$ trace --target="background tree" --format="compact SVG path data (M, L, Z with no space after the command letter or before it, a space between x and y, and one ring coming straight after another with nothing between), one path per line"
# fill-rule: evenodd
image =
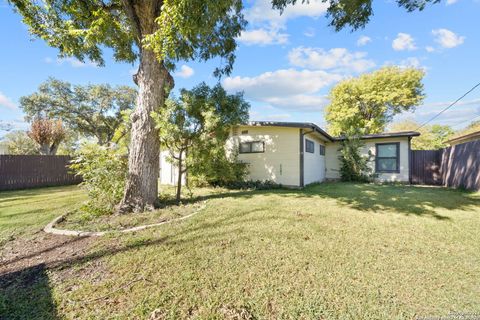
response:
M169 99L164 108L154 115L159 131L161 143L170 152L170 156L178 171L178 176L176 198L178 202L181 196L182 178L192 165L199 162L211 161L210 157L220 150L224 151L225 142L228 137L231 126L248 121L249 104L243 98L243 94L239 93L230 96L219 84L212 88L202 83L191 90L181 89L180 99Z
M115 60L132 62L139 58L140 64L138 73L133 78L140 88L136 108L132 115L132 141L129 156L129 173L124 196L119 211L141 210L153 207L158 195L157 179L158 175L159 138L150 114L163 106L168 91L174 84L170 72L178 60L207 60L218 56L225 64L217 69L215 74L230 73L234 61L236 45L235 38L239 36L246 24L242 12L243 5L241 0L205 0L201 1L187 0L99 0L72 1L50 0L46 1L8 0L22 16L32 34L43 39L51 46L59 48L61 56L73 56L82 61L88 59L103 66L102 47L107 47L113 49ZM329 1L328 15L331 19L331 24L337 31L348 25L354 29L365 26L372 14L371 0L352 1L348 0ZM435 2L439 0L397 0L398 4L409 11L422 10L427 2ZM288 5L300 2L296 0L272 0L272 6L281 11Z
M442 125L436 124L423 126L422 128L418 129L421 125L419 123L413 120L408 119L403 121L397 122L392 124L389 131L393 132L404 131L418 131L421 135L412 139L412 149L419 150L435 150L443 148L447 146L445 142L451 138L454 133L454 131L450 126L446 125Z
M463 129L459 130L453 134L450 138L453 138L458 137L480 131L480 121L475 121L471 123L468 126Z
M127 86L118 86L113 88L107 84L81 86L50 78L40 85L36 93L20 98L20 105L26 115L26 119L30 121L39 116L51 119L61 119L71 131L89 137L95 137L101 146L112 142L116 143L122 136L115 135L122 124L123 120L122 112L134 109L137 93L135 89Z
M329 132L334 135L344 134L352 128L358 128L362 134L370 134L382 132L395 115L405 111L410 111L423 102L424 97L422 80L424 71L412 68L404 69L397 67L385 67L376 71L354 78L345 80L336 85L330 92L330 103L326 109L326 117L329 127Z
M34 141L38 144L40 154L45 155L55 155L60 144L65 137L65 130L60 120L56 120L37 118L32 122L30 131L28 132L28 136Z
M36 155L40 154L38 145L29 137L26 131L21 130L17 130L8 133L3 137L0 143L6 147L8 154L15 155Z

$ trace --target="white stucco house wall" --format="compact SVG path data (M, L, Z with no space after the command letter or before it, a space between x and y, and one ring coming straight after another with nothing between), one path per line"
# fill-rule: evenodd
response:
M253 180L272 181L288 187L302 187L312 183L316 183L328 180L338 180L340 176L340 169L339 151L343 137L333 137L313 123L257 121L233 127L226 145L227 151L237 153L238 160L248 164L249 172L248 179ZM365 145L362 151L363 155L370 155L369 165L377 175L379 181L410 182L410 142L412 137L419 136L419 132L405 131L407 132L386 133L362 136L362 140ZM161 172L161 183L168 183L170 176L163 176L168 169L165 163Z

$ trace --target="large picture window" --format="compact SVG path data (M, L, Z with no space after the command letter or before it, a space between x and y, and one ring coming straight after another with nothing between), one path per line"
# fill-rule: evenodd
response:
M376 149L375 168L377 173L399 173L399 169L400 153L399 143L382 143L380 144L376 144Z
M251 142L244 142L240 143L239 148L239 153L263 153L265 149L264 142L262 141L253 141Z
M305 151L309 153L314 153L314 142L310 140L306 139L305 141L306 145L305 147Z

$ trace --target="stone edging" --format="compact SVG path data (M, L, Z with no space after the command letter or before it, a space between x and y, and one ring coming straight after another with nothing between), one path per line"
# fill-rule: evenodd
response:
M88 231L81 231L73 230L59 229L55 228L55 225L64 220L66 216L62 215L56 218L49 223L43 230L44 232L57 235L71 236L86 237L94 237L103 236L110 232L114 232L129 233L163 225L166 224L187 219L195 215L201 211L206 208L206 201L204 201L202 206L197 210L189 215L178 218L165 221L158 223L139 226L121 230L113 230L96 232Z

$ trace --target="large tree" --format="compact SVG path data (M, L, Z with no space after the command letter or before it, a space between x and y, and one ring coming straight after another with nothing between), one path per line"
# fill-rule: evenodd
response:
M70 130L83 136L96 138L99 144L103 145L113 142L117 143L120 138L117 131L121 127L124 120L122 115L123 111L134 109L137 93L135 89L127 86L112 87L108 84L88 85L74 85L50 77L48 80L40 85L37 92L20 98L20 105L26 115L26 119L30 121L39 116L51 119L61 119Z
M166 106L153 116L159 130L161 144L170 152L170 160L176 165L178 176L176 198L178 202L181 196L182 178L192 166L199 162L212 161L219 148L224 150L225 142L232 126L248 121L250 105L244 99L242 93L228 94L219 84L212 88L202 83L190 90L182 89L178 100L174 98L167 100Z
M336 85L330 92L330 103L326 109L326 119L328 123L330 134L339 135L347 133L353 128L358 129L361 134L369 134L382 132L395 115L405 111L413 110L415 106L421 104L424 98L422 80L424 71L412 68L404 69L397 67L385 67L376 71L343 81Z
M42 1L20 0L9 0L23 17L32 34L43 39L50 45L60 49L60 56L73 56L82 61L88 59L103 66L102 48L107 47L113 49L115 59L132 62L139 58L140 66L133 80L140 86L136 109L132 114L132 141L129 153L129 174L124 196L119 211L137 211L153 207L157 199L158 191L157 181L158 173L159 137L150 113L162 107L169 89L174 85L170 72L178 60L207 60L218 56L225 63L216 70L217 75L230 72L234 61L236 45L235 41L246 24L242 14L242 0L69 0L48 0ZM331 19L331 23L337 30L349 25L356 29L366 24L372 14L371 0L352 1L348 0L329 1L328 15ZM433 2L437 0L397 0L398 4L408 10L423 9L426 2ZM281 11L288 5L300 2L296 0L272 0L272 6Z
M407 131L418 131L421 135L412 139L412 149L419 150L435 150L443 148L447 146L446 141L450 139L454 133L454 131L450 126L437 124L421 126L421 124L411 119L406 120L393 123L390 127L390 132Z

